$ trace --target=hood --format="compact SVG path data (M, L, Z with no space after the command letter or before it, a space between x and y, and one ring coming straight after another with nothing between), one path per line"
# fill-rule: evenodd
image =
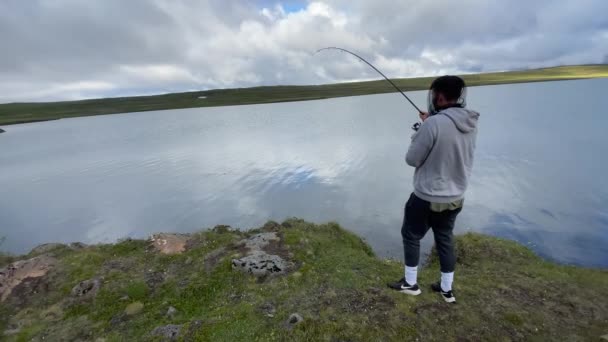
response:
M477 112L463 108L453 107L441 111L441 112L437 114L442 114L448 116L455 124L459 131L466 133L473 131L476 128L480 114Z

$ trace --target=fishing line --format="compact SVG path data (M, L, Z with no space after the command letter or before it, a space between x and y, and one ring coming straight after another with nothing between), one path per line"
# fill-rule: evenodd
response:
M392 81L373 65L366 60L362 57L348 50L338 47L328 47L317 50L315 53L316 54L324 50L328 50L332 49L337 50L348 53L356 57L365 63L372 68L377 72L397 90L419 113L423 113L410 99L404 92L395 85Z

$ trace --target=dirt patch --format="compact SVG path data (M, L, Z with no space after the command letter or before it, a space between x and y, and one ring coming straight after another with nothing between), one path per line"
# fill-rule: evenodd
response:
M185 250L190 250L206 246L208 242L201 234L194 234L194 235L190 237L187 241L185 246Z
M17 261L0 270L0 302L4 302L13 291L17 287L24 282L35 283L34 279L42 278L56 265L57 261L55 258L45 255L25 260Z
M172 255L173 254L180 254L186 251L186 246L188 242L190 235L180 234L175 234L161 233L159 234L155 234L151 237L150 242L154 249L162 254Z

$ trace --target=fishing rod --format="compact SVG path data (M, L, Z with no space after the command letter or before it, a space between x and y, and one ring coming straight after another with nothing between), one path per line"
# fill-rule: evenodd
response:
M333 49L348 53L356 57L365 63L372 68L382 76L383 76L385 80L389 82L411 105L421 114L423 113L410 99L404 92L400 89L386 76L379 70L374 66L362 57L348 50L338 47L328 47L317 50L315 53L316 54L324 50L328 50ZM417 130L417 127L413 129Z

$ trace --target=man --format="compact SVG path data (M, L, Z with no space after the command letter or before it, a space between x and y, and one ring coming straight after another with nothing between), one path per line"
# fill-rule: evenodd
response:
M417 282L420 242L430 228L432 228L441 268L441 280L431 286L432 290L440 293L446 302L452 303L456 301L452 288L455 265L453 230L456 218L463 206L465 192L472 169L479 113L465 109L466 90L464 81L456 76L442 76L433 81L428 94L428 113L421 113L420 117L423 122L414 134L405 159L408 165L415 167L414 182L414 190L406 204L403 225L401 231L404 245L405 263L405 278L388 286L405 294L418 295L422 292Z

